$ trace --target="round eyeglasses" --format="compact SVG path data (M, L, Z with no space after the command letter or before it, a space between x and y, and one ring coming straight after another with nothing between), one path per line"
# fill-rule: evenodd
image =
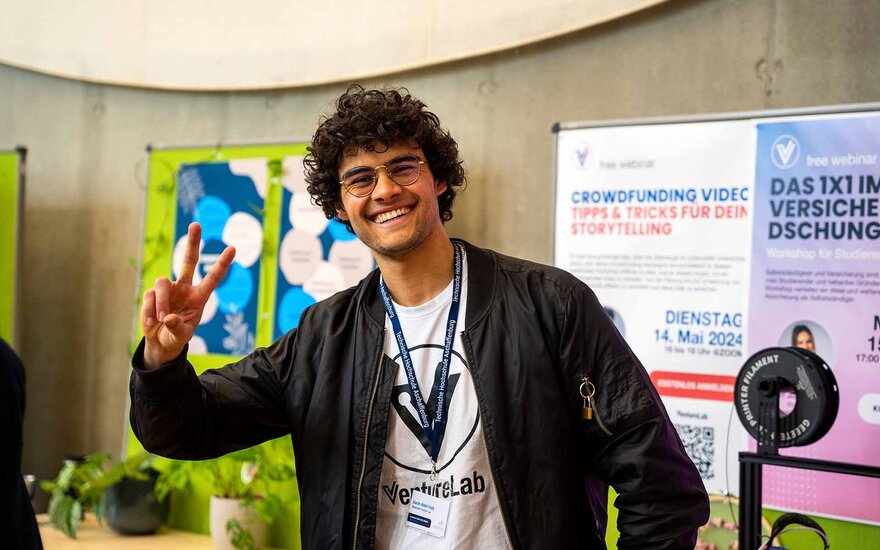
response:
M344 173L340 182L348 193L356 197L365 197L371 194L378 182L378 169L384 169L388 177L399 186L409 186L417 181L420 175L421 167L425 162L414 156L401 156L393 159L386 164L373 167L361 166L353 168Z

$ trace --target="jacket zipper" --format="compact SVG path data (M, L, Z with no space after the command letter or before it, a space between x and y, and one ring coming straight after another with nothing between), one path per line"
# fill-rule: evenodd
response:
M484 451L489 467L489 474L492 485L493 491L500 513L508 547L513 550L514 548L510 531L498 491L494 473L494 468L488 450L488 441L486 437L485 428L481 418L481 433L484 445ZM469 364L472 370L474 367L474 362L470 353L470 347L469 343L463 348ZM477 392L477 384L474 382L474 389L477 393L478 403L480 400L479 392ZM463 343L465 342L465 335L462 331L461 336Z
M382 352L384 344L380 343L378 363L376 376L368 405L367 416L364 430L362 458L356 493L356 512L354 524L353 542L352 549L356 550L358 538L360 510L361 502L361 492L365 471L367 455L368 439L370 425L372 412L381 376L383 361L383 354ZM382 342L384 342L385 334L385 329L383 326L382 335Z
M497 485L495 481L494 470L488 451L488 444L484 429L481 429L484 445L484 450L489 468L489 473L493 488L493 492L496 499L504 528L508 547L513 550L510 533L505 515L501 505L501 500L498 493Z

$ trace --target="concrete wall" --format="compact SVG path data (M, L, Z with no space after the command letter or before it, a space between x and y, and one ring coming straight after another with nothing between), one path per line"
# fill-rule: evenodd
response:
M553 122L816 106L880 100L880 44L874 26L880 19L880 3L862 1L682 1L673 2L598 28L513 51L374 80L366 84L404 85L426 101L458 138L469 173L469 187L460 198L449 232L497 250L548 263L552 258ZM28 367L28 409L26 414L24 468L42 477L55 474L63 455L101 451L119 452L127 420L128 349L135 312L147 144L201 144L312 135L318 116L345 85L251 93L180 93L84 84L0 66L0 145L27 145L28 159L19 351Z
M143 1L121 4L106 0L42 0L34 2L6 2L0 22L0 60L8 65L91 82L193 91L226 90L251 90L314 85L427 66L521 46L614 19L668 0L480 0L478 10L469 0L384 0L380 7L362 0L329 0L313 6L286 0L264 0L246 5L236 0L191 0L184 2ZM405 12L406 24L400 24L398 13ZM349 55L357 50L370 55Z

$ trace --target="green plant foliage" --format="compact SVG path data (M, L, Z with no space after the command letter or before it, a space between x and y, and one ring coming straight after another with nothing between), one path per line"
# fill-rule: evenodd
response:
M256 543L250 531L240 524L239 520L231 519L226 522L226 532L229 540L233 547L239 550L256 550Z
M154 475L152 464L157 457L144 452L133 455L127 459L107 467L106 463L111 460L111 455L104 453L88 455L80 460L66 460L56 479L52 481L42 481L39 486L51 495L49 503L48 514L50 522L69 537L75 539L84 513L91 512L95 514L100 524L103 522L103 510L102 497L105 490L127 478L145 480Z
M295 471L292 453L288 442L284 440L274 440L261 445L238 451L213 459L202 461L180 461L157 458L153 465L161 474L156 487L157 496L164 496L171 490L186 492L192 491L194 479L198 477L206 480L212 485L212 494L218 497L238 500L243 507L251 507L260 518L269 523L282 516L288 499L279 496L288 493L281 484L295 479Z
M111 458L108 454L93 454L85 457L81 460L66 460L56 479L52 481L44 481L39 484L42 489L51 494L48 513L50 521L70 538L75 538L84 511L93 511L102 520L101 493L95 486L105 474L104 463Z
M172 490L187 493L192 490L192 481L194 476L197 475L198 462L181 461L173 460L161 457L156 457L151 466L160 473L159 477L156 482L154 490L156 496L159 501L163 501Z
M80 503L69 496L61 494L57 496L53 494L49 504L48 515L50 522L70 538L75 539L78 527L82 518L82 507Z
M151 466L156 457L147 453L139 453L115 464L104 471L102 475L85 484L82 489L86 495L100 497L107 488L118 483L124 479L148 480L155 475L155 471Z

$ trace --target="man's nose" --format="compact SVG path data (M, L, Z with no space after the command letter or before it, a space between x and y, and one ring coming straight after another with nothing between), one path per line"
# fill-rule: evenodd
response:
M386 168L384 167L378 167L376 170L376 177L377 179L375 187L372 193L372 198L375 200L384 200L386 201L400 193L401 187L390 177Z

